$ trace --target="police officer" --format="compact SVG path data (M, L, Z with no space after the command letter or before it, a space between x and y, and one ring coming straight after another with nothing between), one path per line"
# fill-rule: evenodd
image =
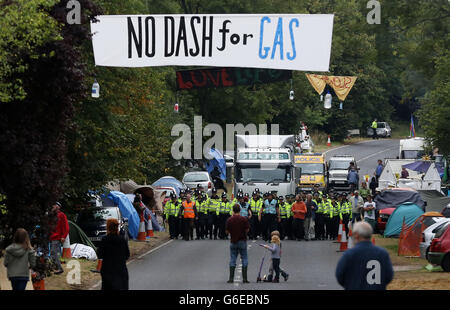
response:
M196 204L197 210L197 216L195 222L196 236L196 240L200 240L201 238L201 230L200 217L201 219L200 212L200 208L203 202L204 205L206 203L205 198L201 190L195 190L197 199L194 200Z
M225 229L226 227L226 222L229 217L230 217L231 213L231 202L227 199L227 195L224 191L224 193L222 193L222 201L220 202L219 209L219 238L222 239L228 239L227 236Z
M286 207L288 211L288 216L286 224L286 230L285 234L288 238L290 240L294 240L293 236L292 235L292 227L293 217L292 206L294 202L295 195L290 194L292 195L286 195Z
M343 224L345 227L346 234L348 237L348 223L351 219L352 213L352 208L351 204L347 199L347 194L343 192L340 196L340 205L339 216L341 221L342 219Z
M286 201L285 203L284 198L283 196L279 196L279 201L278 199L280 214L281 222L279 223L280 239L284 240L286 236L290 236L288 234L288 222L290 215L291 210L290 206Z
M258 217L257 215L258 215L262 205L262 200L259 196L256 190L252 193L252 197L249 202L249 206L253 215L250 220L250 239L256 240L259 234L260 228Z
M180 236L183 237L183 231L184 229L183 224L183 220L180 216L180 209L179 207L178 220L177 218L178 223L177 228L177 233L176 237ZM180 206L181 208L182 203L186 200L186 196L188 192L188 188L187 190L180 190L180 196L178 200Z
M318 192L315 192L313 196L313 200L317 205L317 209L315 213L315 236L316 240L325 240L325 230L324 211L324 207L322 199L320 197Z
M218 217L221 200L220 198L217 194L217 189L213 187L212 192L212 196L209 198L208 203L208 227L209 239L213 240L213 234L214 236L214 240L218 239L217 238L218 231L219 227L219 219Z
M171 193L170 198L171 196L171 200L167 201L164 208L164 213L169 226L169 229L170 239L177 239L179 234L178 229L179 224L178 221L178 214L181 203L177 198L176 194L175 193Z
M313 198L316 193L319 195L319 198L322 198L323 192L319 190L319 186L320 188L319 184L315 184L313 190Z
M193 239L193 230L195 226L195 220L197 220L197 211L196 202L191 200L191 195L187 193L186 198L186 199L182 204L179 211L179 217L182 218L183 222L184 232L184 240L189 241L189 236L192 241Z
M197 240L200 239L205 239L207 236L208 215L209 205L208 199L206 193L205 194L204 192L199 195L201 196L198 202L198 231Z
M274 196L272 192L267 192L267 198L264 202L260 211L259 216L261 222L262 220L262 234L264 241L268 241L272 231L276 230L277 226L277 223L281 222L279 206L277 200L272 196Z
M332 199L328 199L328 195L327 194L323 194L322 199L323 212L325 228L324 240L331 239L332 231L332 222L333 212L331 200Z
M336 240L337 236L338 236L339 224L339 204L336 198L336 194L331 197L331 209L329 215L330 213L331 225L331 232L332 232L331 236L332 240Z

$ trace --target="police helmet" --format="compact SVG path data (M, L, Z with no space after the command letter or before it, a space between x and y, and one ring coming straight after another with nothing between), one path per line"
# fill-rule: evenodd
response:
M244 190L240 189L239 188L238 193L243 193L243 191Z
M283 196L279 196L278 199L280 200L284 200L284 197Z
M257 193L261 193L260 192L259 188L255 188L255 192Z
M185 190L183 189L180 190L180 195L185 194Z
M238 193L237 198L239 199L244 198L244 194L243 196L242 193Z
M216 188L212 188L212 193L217 193L217 189Z
M172 199L177 197L175 193L171 192L173 193L170 193L170 198L172 198Z
M256 190L252 192L252 196L258 195L258 192L257 194Z
M250 194L246 193L245 192L244 197L249 197L249 195Z
M223 198L227 198L227 195L224 191L221 196Z

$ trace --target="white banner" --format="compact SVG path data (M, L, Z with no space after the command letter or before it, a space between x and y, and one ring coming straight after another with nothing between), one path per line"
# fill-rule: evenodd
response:
M129 15L97 16L99 22L91 24L95 62L98 66L132 67L161 66L203 66L242 67L314 71L328 71L330 58L334 14L318 14L218 15Z

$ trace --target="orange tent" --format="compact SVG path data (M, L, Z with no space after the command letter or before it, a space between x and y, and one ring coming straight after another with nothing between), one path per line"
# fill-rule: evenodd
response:
M443 217L442 213L436 212L427 212L422 215L409 227L405 225L402 226L402 230L399 238L398 251L398 256L407 256L420 257L420 250L419 245L421 241L422 234L424 230L436 222L431 218L436 217Z

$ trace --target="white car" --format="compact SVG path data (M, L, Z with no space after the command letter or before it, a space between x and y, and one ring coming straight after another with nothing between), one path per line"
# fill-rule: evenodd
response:
M421 257L427 259L429 249L431 242L433 239L437 231L441 229L445 229L450 223L450 218L440 217L432 219L436 219L436 222L425 229L422 234L422 241L419 246L420 250L420 253Z

